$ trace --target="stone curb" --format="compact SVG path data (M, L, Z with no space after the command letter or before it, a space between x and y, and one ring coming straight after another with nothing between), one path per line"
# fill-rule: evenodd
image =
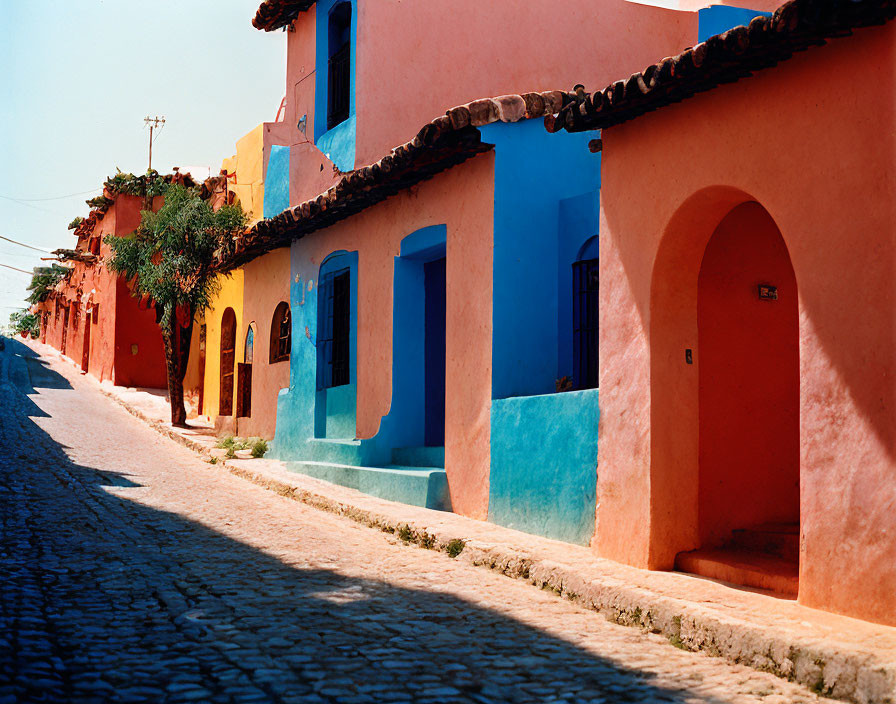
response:
M512 547L465 538L441 529L431 529L415 520L405 521L290 484L257 471L218 460L217 465L238 477L285 497L397 536L405 543L439 551L478 567L486 567L509 577L526 580L533 585L599 613L612 622L662 635L675 647L692 651L700 651L802 684L816 694L862 704L893 704L896 700L896 663L877 658L869 652L851 651L782 629L774 631L733 616L721 615L696 603L664 595L606 576L592 580L586 579L571 566L532 556ZM162 434L195 451L206 454L208 448L156 420L99 386L104 394Z

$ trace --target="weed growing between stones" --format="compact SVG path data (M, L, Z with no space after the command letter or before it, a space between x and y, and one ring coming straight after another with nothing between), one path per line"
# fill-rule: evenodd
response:
M435 536L423 531L419 537L417 542L423 548L431 550L435 548L435 543L436 541Z
M256 438L252 444L251 449L251 455L255 458L261 458L265 455L269 448L268 442L261 438Z
M446 552L451 558L455 558L461 554L465 547L465 541L456 538L449 541L446 546Z

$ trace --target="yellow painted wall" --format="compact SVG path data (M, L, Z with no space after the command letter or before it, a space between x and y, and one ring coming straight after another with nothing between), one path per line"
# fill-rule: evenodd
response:
M235 270L229 277L221 277L221 289L212 306L205 313L206 335L207 335L203 414L215 419L218 415L220 394L220 373L221 323L224 311L229 307L233 308L236 318L236 335L235 364L243 360L245 342L243 322L243 287L244 279L243 270ZM236 366L234 370L235 375L233 412L235 413L236 399ZM216 427L220 424L216 422Z
M233 427L232 417L218 419L220 392L220 370L221 324L223 313L229 307L233 308L236 318L236 335L235 364L243 361L244 355L246 326L243 320L244 275L243 269L237 269L228 276L220 277L221 289L210 308L204 312L204 322L206 326L206 354L202 414L211 417L217 428L229 432ZM262 218L264 193L263 170L263 125L259 125L236 142L236 154L222 162L222 168L229 174L236 174L236 178L228 180L228 189L234 192L252 224ZM197 320L186 380L191 388L198 387L198 358L199 354L198 331L201 322ZM234 373L234 400L232 412L236 411L236 397L238 378Z
M235 155L222 161L222 169L226 170L228 174L236 174L236 178L228 181L228 188L235 192L245 212L249 215L251 224L263 218L264 183L263 176L264 171L263 156L263 125L260 124L237 141Z

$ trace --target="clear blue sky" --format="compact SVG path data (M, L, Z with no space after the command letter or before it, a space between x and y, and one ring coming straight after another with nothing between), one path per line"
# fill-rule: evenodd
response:
M261 33L250 24L260 0L152 0L0 0L0 235L47 248L73 246L75 240L65 226L76 216L88 214L84 199L98 194L103 180L117 168L139 174L147 168L148 133L142 119L148 115L165 115L167 122L153 145L153 167L167 173L172 166L205 165L217 171L223 159L234 153L236 140L262 121L273 121L283 95L285 80L285 36L282 32ZM23 307L29 277L0 267L0 325L4 324L14 307ZM0 240L0 262L27 270L40 264L40 254ZM20 203L9 199L42 199L92 191L62 199Z

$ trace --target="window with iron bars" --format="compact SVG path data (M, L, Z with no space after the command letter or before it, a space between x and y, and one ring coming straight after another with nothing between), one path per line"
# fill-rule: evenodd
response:
M350 109L350 73L351 56L350 43L346 43L330 57L328 67L328 99L327 128L331 129L348 118Z
M573 384L575 389L584 389L597 388L599 384L599 323L598 319L599 259L590 259L573 263L573 357L574 369Z
M269 362L273 364L282 361L288 360L290 356L291 344L291 326L289 305L285 302L280 302L275 310L272 321L271 329Z
M318 390L350 384L351 292L350 271L345 269L323 276L318 293L318 352L317 385Z

